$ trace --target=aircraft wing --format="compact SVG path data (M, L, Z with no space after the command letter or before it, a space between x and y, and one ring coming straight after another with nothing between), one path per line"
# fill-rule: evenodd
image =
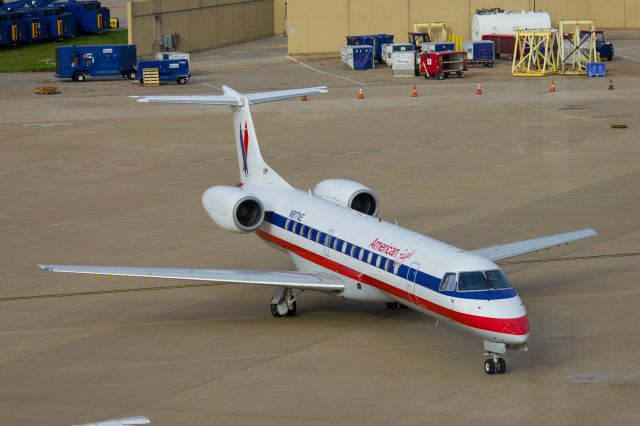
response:
M565 244L582 239L597 235L596 231L592 229L585 229L576 231L537 238L506 244L482 248L470 251L470 253L484 257L492 261L497 261L522 255L544 249Z
M261 285L327 292L335 292L344 290L345 286L342 280L335 275L324 273L311 273L296 271L227 270L211 269L152 268L134 267L88 266L60 265L38 265L41 269L51 272L59 272L113 276L141 277L230 283Z

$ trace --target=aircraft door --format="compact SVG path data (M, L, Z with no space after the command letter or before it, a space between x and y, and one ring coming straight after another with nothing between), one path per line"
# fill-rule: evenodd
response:
M330 246L332 242L333 238L333 235L335 231L334 229L329 229L327 233L326 234L324 242L324 253L326 257L330 257Z
M419 268L420 270L420 264L416 262L412 262L410 266L409 270L407 274L407 293L409 301L414 304L419 305L418 300L415 294L415 289Z

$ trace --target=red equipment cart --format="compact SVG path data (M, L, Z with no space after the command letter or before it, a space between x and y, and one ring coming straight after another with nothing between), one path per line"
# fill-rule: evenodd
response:
M420 73L425 75L425 79L436 77L439 80L450 77L448 76L453 73L457 74L459 78L464 78L464 72L468 70L467 63L467 57L466 52L442 51L444 52L425 52L420 55Z

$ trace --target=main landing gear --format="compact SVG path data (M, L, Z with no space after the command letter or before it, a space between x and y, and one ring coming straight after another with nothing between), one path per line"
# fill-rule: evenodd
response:
M485 373L490 375L497 374L504 374L506 371L506 363L504 359L499 357L495 354L491 354L494 356L490 359L485 360L484 367Z
M291 317L295 316L297 311L296 301L292 289L288 288L278 287L275 292L272 298L271 303L271 312L274 317L280 317L284 316Z

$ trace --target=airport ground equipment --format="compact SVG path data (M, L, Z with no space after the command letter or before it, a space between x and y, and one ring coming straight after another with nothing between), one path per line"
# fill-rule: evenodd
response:
M422 43L421 48L421 53L430 52L456 51L456 47L454 42L441 42L426 42Z
M592 62L600 62L597 56L595 30L595 21L591 20L562 20L558 22L558 36L562 38L562 44L557 50L557 69L558 73L566 75L587 75L586 64Z
M518 31L516 38L516 45L514 48L512 67L512 76L545 76L557 73L556 59L557 39L557 33L548 28L544 30L522 31Z
M431 40L428 32L408 32L408 42L414 45L415 51L421 51L421 45L426 42L430 42Z
M387 63L388 67L392 67L392 54L394 51L409 52L415 52L415 48L413 44L409 43L390 43L382 45L382 54L383 62Z
M341 61L354 70L365 70L374 69L373 46L365 45L354 45L350 46L348 45L341 48Z
M600 62L596 62L592 63L588 63L586 64L587 76L590 77L605 77L606 73L606 68L604 63Z
M175 81L179 84L186 84L190 78L189 61L182 59L176 60L151 60L139 61L137 65L137 70L136 79L142 83L145 83L145 77L142 69L149 69L158 68L158 77L160 82L171 82Z
M72 14L74 18L79 33L93 33L111 28L110 19L110 10L102 6L99 1L91 0L87 1L67 0L65 2L59 1L52 4L61 7L64 11Z
M502 11L486 11L479 10L474 16L472 20L471 29L472 40L482 40L484 35L491 34L502 34L515 36L518 30L531 29L540 29L551 28L551 20L548 12L538 12L524 11L521 13L513 13Z
M516 35L496 34L489 34L481 36L483 41L492 41L494 44L494 54L496 59L500 58L504 56L510 61L513 61L514 50L516 43Z
M486 67L493 67L495 58L494 47L494 42L490 40L482 40L478 41L464 41L463 43L462 50L467 53L467 64L481 64Z
M454 74L463 79L465 75L464 72L468 69L467 65L466 52L458 52L448 51L446 52L429 52L420 54L420 73L424 75L425 79L434 78L441 80L449 77L450 74Z
M75 81L84 81L89 77L98 77L119 76L128 78L132 80L136 78L136 64L137 54L135 45L102 45L100 46L58 46L55 51L56 65L56 71L55 76L59 78L71 78Z
M601 59L605 58L609 61L613 60L614 52L614 48L613 44L605 39L603 30L595 30L595 33L592 34L596 36L595 37L596 49ZM582 30L580 34L581 39L587 35L588 31Z
M380 63L384 62L382 54L382 45L393 43L394 35L386 34L369 34L371 35L351 36L346 37L347 42L346 45L351 46L372 46L373 48L374 59Z
M446 23L444 22L414 22L413 26L414 28L414 32L425 32L429 34L429 41L440 41L444 42L448 40L447 36Z
M29 41L28 23L23 13L14 11L0 11L0 45L11 45L20 43L24 43Z

